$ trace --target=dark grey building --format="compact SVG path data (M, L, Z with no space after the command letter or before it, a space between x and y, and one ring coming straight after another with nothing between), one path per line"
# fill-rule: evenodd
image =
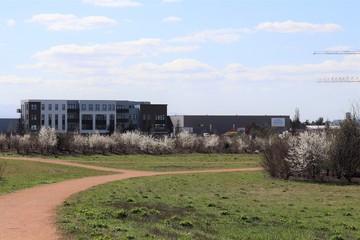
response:
M140 124L140 128L142 132L150 133L156 135L164 135L168 133L167 118L167 105L165 104L141 104L140 107L140 117L141 119Z
M212 133L219 135L221 135L233 129L238 129L238 131L245 131L245 129L252 126L256 126L274 130L275 131L281 132L289 129L290 125L290 117L285 115L252 115L254 116L246 115L202 115L182 115L178 116L177 115L173 116L169 116L174 129L178 127L180 130L195 134Z
M16 128L19 121L19 119L15 118L0 118L0 133L8 133L6 132L16 131Z

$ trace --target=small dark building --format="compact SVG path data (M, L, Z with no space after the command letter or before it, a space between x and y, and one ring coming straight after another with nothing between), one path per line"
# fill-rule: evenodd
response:
M155 135L163 135L168 134L167 121L167 104L141 104L140 107L140 130L143 132Z
M16 132L19 123L19 119L17 118L1 118L0 121L0 133Z

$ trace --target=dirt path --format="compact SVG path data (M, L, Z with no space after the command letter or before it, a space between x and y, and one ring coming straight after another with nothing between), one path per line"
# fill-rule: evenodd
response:
M61 182L47 185L43 185L28 189L18 191L13 193L0 196L0 240L36 240L46 240L59 239L59 235L56 231L55 220L55 209L73 194L87 189L91 187L113 181L132 178L148 176L172 174L184 174L195 173L218 172L251 171L263 170L261 168L222 169L216 170L181 171L177 172L154 172L127 170L123 170L111 168L99 167L53 160L33 158L7 158L5 159L18 160L22 160L43 162L94 169L122 173L112 175L91 177Z

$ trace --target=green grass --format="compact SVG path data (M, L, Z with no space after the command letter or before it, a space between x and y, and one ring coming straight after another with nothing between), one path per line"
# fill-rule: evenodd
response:
M74 156L61 156L60 159L72 162L81 163L91 165L109 167L121 169L127 169L151 171L178 171L191 170L214 169L233 168L256 167L260 167L260 161L261 155L245 154L174 154L172 155L109 155L111 156L98 155L82 156L84 155Z
M64 203L58 210L58 224L66 239L249 239L360 239L360 190L358 185L337 185L296 182L268 179L265 172L237 172L235 173L214 173L148 177L116 182L96 187L76 195Z
M4 180L0 182L0 194L9 193L21 189L36 186L36 185L53 183L65 180L86 177L90 176L103 175L113 174L115 173L87 169L75 167L65 166L55 164L41 163L37 162L21 161L6 160L0 159L1 164L5 162L5 169Z

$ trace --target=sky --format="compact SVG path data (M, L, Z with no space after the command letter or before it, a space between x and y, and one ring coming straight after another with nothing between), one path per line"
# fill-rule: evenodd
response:
M360 82L318 83L319 79L360 76L360 54L314 54L314 52L333 51L358 51L360 47L360 1L354 0L152 0L0 0L0 118L20 116L16 113L22 99L84 99L149 101L155 104L168 104L168 115L192 115L197 114L220 115L285 115L294 116L295 109L299 109L301 121L312 121L322 117L326 120L342 119L355 103L360 101Z

